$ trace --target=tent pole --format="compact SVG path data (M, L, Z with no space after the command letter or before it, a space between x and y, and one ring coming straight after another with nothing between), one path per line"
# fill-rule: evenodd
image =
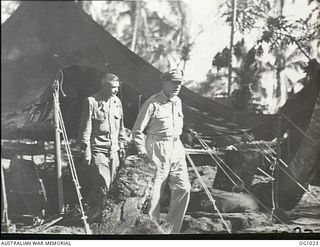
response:
M55 159L56 163L57 181L58 204L58 212L60 213L64 213L64 205L63 184L62 177L61 146L61 134L59 122L59 111L58 113L59 107L59 82L56 80L53 85L54 89L53 105L54 111L54 118L55 140Z
M1 163L1 185L2 197L3 203L2 216L1 223L3 223L5 224L0 226L3 226L7 227L9 226L8 211L8 204L7 200L6 187L5 182L3 165Z
M142 96L140 93L138 99L139 100L138 103L138 107L139 113L141 108L142 102Z

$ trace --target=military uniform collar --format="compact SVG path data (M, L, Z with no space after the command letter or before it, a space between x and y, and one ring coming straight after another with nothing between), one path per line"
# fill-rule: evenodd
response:
M96 100L101 101L108 102L109 100L113 100L115 103L117 99L117 96L115 95L111 95L107 97L106 96L101 94L99 92L95 94L91 97L94 97Z
M161 102L162 103L168 103L166 102L171 101L172 103L176 103L178 99L178 97L176 96L174 96L170 98L167 97L163 91L162 89L158 95L160 96Z

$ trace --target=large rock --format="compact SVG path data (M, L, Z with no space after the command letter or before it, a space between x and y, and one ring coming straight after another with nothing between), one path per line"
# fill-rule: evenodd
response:
M188 215L186 215L184 220L181 233L186 234L202 234L223 233L227 233L226 227L224 225L221 219L214 219L210 217L203 217L195 218ZM231 224L229 220L226 223L230 229Z
M212 166L198 166L197 169L202 179L206 185L206 186L210 188L214 186L213 185L216 175L217 171L217 168ZM192 168L189 168L188 170L190 182L191 184L191 191L198 191L203 189L203 188L196 174Z
M151 197L151 193L153 188L153 182L155 177L156 167L154 163L150 162L146 163L146 161L135 155L130 155L132 156L127 157L124 163L120 167L117 173L115 180L112 184L110 190L110 194L115 201L122 201L128 198L133 197L139 197L142 205Z
M235 213L221 213L221 215L225 223L225 224L217 213L213 213L197 212L190 215L186 216L182 227L182 233L200 233L204 234L223 233L227 233L226 224L232 233L236 233L244 229L248 228L252 228L266 226L270 225L270 218L264 214L257 212Z
M153 220L147 215L143 214L139 206L140 202L140 197L132 197L113 205L112 207L108 207L102 212L101 223L96 223L91 226L92 230L94 234L114 234L118 235L125 234L164 234L158 223Z
M153 185L156 169L155 165L152 163L147 163L142 159L133 155L126 158L125 162L121 166L118 171L117 176L110 189L109 199L107 201L105 209L100 212L101 217L94 216L100 220L91 226L94 234L161 234L166 233L160 228L159 224L144 213L148 201L151 197L151 193L153 189Z

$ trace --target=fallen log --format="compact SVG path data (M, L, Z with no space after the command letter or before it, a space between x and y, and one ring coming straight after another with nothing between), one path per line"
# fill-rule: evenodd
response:
M250 195L243 193L229 192L216 189L212 188L208 188L210 192L216 203L218 210L223 213L231 213L250 212L254 212L259 210L259 206L257 202ZM207 212L212 212L210 213L216 212L214 208L205 191L201 190L202 191L192 192L190 198L190 202L187 211L189 213L198 211Z

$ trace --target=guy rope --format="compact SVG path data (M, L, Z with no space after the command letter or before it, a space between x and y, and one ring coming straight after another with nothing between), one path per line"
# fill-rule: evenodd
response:
M69 143L62 114L60 108L57 96L57 92L53 94L54 101L56 104L56 108L57 114L56 118L58 119L59 127L60 127L59 131L62 133L63 139L65 143L65 147L67 155L69 166L70 164L70 170L75 187L79 204L80 210L82 215L81 219L82 219L84 225L85 231L88 234L92 234L92 232L87 221L87 217L85 214L82 202L82 196L80 190L80 186L75 167L74 162Z
M313 195L312 195L310 191L306 188L299 182L288 172L281 166L279 166L280 170L284 172L292 181L294 181L297 186L298 186L304 191L311 197L320 204L320 200ZM266 151L261 145L257 144L254 145L262 152L264 156L270 164L272 164L272 160L271 162L266 155L267 154L273 159L275 159L275 157ZM267 144L263 144L274 154L277 153ZM288 168L288 165L281 159L280 158L280 163L287 168ZM249 140L253 141L253 138L248 135Z
M231 172L233 176L234 176L239 180L240 184L240 185L235 182L230 177L226 172L224 169L221 169L233 184L236 187L240 187L244 190L266 210L271 216L272 214L272 213L268 208L267 206L266 206L258 199L244 186L244 182L222 159L212 152L209 153L209 154L211 158L215 161L220 168L222 168L222 164ZM195 132L195 136L203 147L204 148L210 151L212 151L211 147ZM274 217L282 224L288 229L290 228L280 219L275 215Z
M231 229L230 231L229 227L223 218L219 210L216 205L215 201L207 187L201 176L192 160L189 154L186 154L186 156L195 172L199 180L199 181L203 187L209 199L212 203L214 207L226 228L229 234L230 232L231 234Z

